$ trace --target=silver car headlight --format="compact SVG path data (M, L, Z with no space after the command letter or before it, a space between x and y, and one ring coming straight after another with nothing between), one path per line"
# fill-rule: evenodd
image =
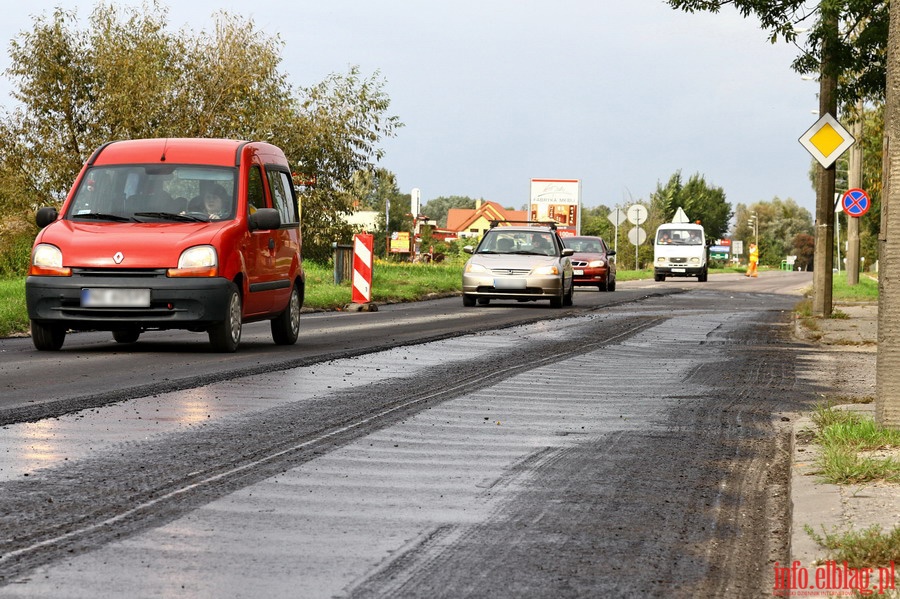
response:
M534 269L531 272L532 275L559 275L560 271L558 265L552 265L548 266L541 266Z
M476 263L467 263L465 267L465 272L471 274L486 273L490 271L487 268L480 264Z

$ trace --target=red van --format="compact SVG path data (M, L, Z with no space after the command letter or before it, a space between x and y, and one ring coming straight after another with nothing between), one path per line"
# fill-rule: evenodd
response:
M35 240L25 289L34 346L39 350L60 350L68 330L109 330L118 343L135 343L143 331L154 329L184 329L207 333L214 351L236 352L241 338L242 323L269 319L275 344L290 345L297 341L305 281L302 265L298 202L285 153L268 143L215 139L143 139L107 143L96 150L83 167L60 211L42 207L35 218L41 230Z

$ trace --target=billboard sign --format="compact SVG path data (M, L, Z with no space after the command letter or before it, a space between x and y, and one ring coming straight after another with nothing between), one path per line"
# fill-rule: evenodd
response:
M410 253L410 232L392 232L391 234L390 249L391 253Z
M530 196L530 220L543 222L550 221L555 222L561 235L580 235L581 197L581 181L576 179L531 179Z

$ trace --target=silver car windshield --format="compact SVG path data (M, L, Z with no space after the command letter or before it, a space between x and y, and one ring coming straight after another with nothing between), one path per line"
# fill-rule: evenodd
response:
M559 254L551 233L539 231L514 231L510 232L500 231L495 229L487 234L477 249L478 254L514 254L554 256Z

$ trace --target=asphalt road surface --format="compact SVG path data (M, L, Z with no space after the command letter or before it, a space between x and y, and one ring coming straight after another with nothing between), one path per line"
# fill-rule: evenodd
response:
M819 390L807 366L809 348L790 338L790 312L811 282L810 273L772 273L755 281L727 274L700 285L693 280L620 284L617 292L578 291L573 309L553 310L541 304L497 303L464 310L458 297L384 308L377 313L304 315L300 341L294 349L271 346L266 325L251 332L237 355L206 354L205 337L174 333L147 334L134 346L117 346L106 333L71 335L60 353L34 352L28 339L0 340L2 392L0 450L0 597L605 597L610 596L771 597L773 562L786 562L789 532L787 431L778 414L810 405Z

